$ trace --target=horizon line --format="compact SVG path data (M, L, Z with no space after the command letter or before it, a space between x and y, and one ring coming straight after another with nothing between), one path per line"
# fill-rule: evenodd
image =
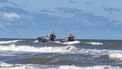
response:
M104 39L98 38L82 38L84 39L80 38L80 40L122 40L122 39L106 39L102 38ZM11 37L13 38L10 37L8 38L0 38L1 39L26 39L24 40L28 39L26 40L33 39L37 39L35 38L19 38ZM59 39L64 39L62 38L56 38ZM79 39L78 37L77 39Z

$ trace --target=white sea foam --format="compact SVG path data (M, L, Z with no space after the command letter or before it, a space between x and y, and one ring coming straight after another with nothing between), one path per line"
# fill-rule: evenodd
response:
M55 43L64 44L79 44L81 42L79 41L71 41L65 42L55 41Z
M14 43L19 41L23 41L21 40L12 40L8 41L0 41L0 44L5 44Z
M0 51L15 51L30 52L40 52L44 53L42 52L49 53L72 53L76 54L74 53L78 54L76 53L87 54L94 55L94 57L99 57L103 55L108 55L110 59L114 58L115 60L115 58L121 60L122 60L122 56L120 55L122 55L122 51L120 50L114 50L100 49L79 49L74 46L69 45L67 46L54 46L56 47L50 46L45 46L41 47L33 46L21 46L23 45L19 46L14 45L16 44L12 44L9 46L4 46L0 45Z
M121 67L117 66L114 67L106 65L92 66L80 66L70 65L72 66L66 65L59 65L61 66L53 65L46 65L32 64L10 64L4 63L0 63L0 69L122 69Z
M0 62L0 69L35 69L31 66L30 68L29 65L19 64L9 64L2 62Z
M74 66L61 66L55 69L122 69L120 67L116 67L108 66L104 66L100 65L102 66L90 66L86 67Z
M14 45L16 44L12 44L9 46L4 46L0 45L0 50L14 51L18 51L31 52L46 52L53 53L58 52L56 53L60 52L64 53L62 52L72 52L77 50L77 48L73 46L67 45L69 46L64 46L60 47L62 46L58 47L59 46L55 47L51 46L53 47L42 46L44 47L38 47L34 46L36 47L32 46L21 46L23 45L19 46Z
M108 54L109 58L113 60L117 60L122 61L122 53L110 53L112 54Z
M110 58L108 59L114 59L118 60L122 62L122 50L114 50L100 49L80 49L77 53L87 54L92 55L93 55L93 58L100 57L106 55Z
M103 43L101 42L85 42L86 44L95 45L103 45Z
M53 47L49 46L51 47L47 46L40 47L34 46L21 46L23 45L19 46L14 45L16 44L12 44L8 46L6 46L0 45L0 51L15 51L30 52L39 52L54 53L74 53L78 54L76 53L87 54L94 55L93 58L95 57L99 57L104 55L108 55L109 59L117 59L121 61L122 61L122 51L120 50L115 50L101 49L79 49L74 46L69 45L67 46L54 46L56 47L51 46Z

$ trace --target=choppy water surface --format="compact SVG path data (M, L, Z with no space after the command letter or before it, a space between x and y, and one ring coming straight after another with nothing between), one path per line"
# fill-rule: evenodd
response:
M120 40L80 40L81 43L79 44L70 45L64 44L60 44L48 42L44 43L33 43L34 40L24 40L16 39L18 40L8 39L0 39L0 69L122 69L122 41Z

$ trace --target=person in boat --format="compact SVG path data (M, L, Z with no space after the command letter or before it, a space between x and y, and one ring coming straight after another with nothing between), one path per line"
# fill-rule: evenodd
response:
M61 42L67 42L69 40L66 38L61 40L59 41Z
M40 41L43 42L48 42L48 39L46 37L42 37L44 38Z
M70 41L74 41L75 37L73 34L69 34L71 35L67 36L68 37L59 41L61 42L65 42Z
M39 37L37 38L38 42L41 42L43 38L44 37Z
M74 41L75 37L73 34L71 34L67 37L68 41Z
M49 35L49 39L50 41L54 41L56 38L56 34L54 32Z
M37 38L38 42L47 42L48 41L46 37L39 37Z

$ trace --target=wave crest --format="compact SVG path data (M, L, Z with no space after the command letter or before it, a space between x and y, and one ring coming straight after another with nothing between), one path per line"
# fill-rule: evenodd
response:
M85 42L86 44L95 45L103 45L103 43L101 42Z
M112 54L108 54L109 58L113 60L122 61L122 53L110 53Z
M80 66L70 65L72 66L66 65L47 65L33 64L10 64L4 63L0 63L0 68L5 69L121 69L121 67L117 66L101 65L93 66Z
M52 52L53 53L60 52L64 53L62 52L68 52L72 53L73 51L77 51L77 48L73 46L70 45L66 46L59 46L55 47L51 46L45 46L41 47L33 46L23 46L25 45L21 46L23 45L19 46L14 45L16 44L12 44L9 46L1 46L0 44L0 50L14 51L18 51L31 52L47 52L51 53Z
M12 40L8 41L0 41L0 44L4 44L15 43L19 41L23 41L21 40Z

